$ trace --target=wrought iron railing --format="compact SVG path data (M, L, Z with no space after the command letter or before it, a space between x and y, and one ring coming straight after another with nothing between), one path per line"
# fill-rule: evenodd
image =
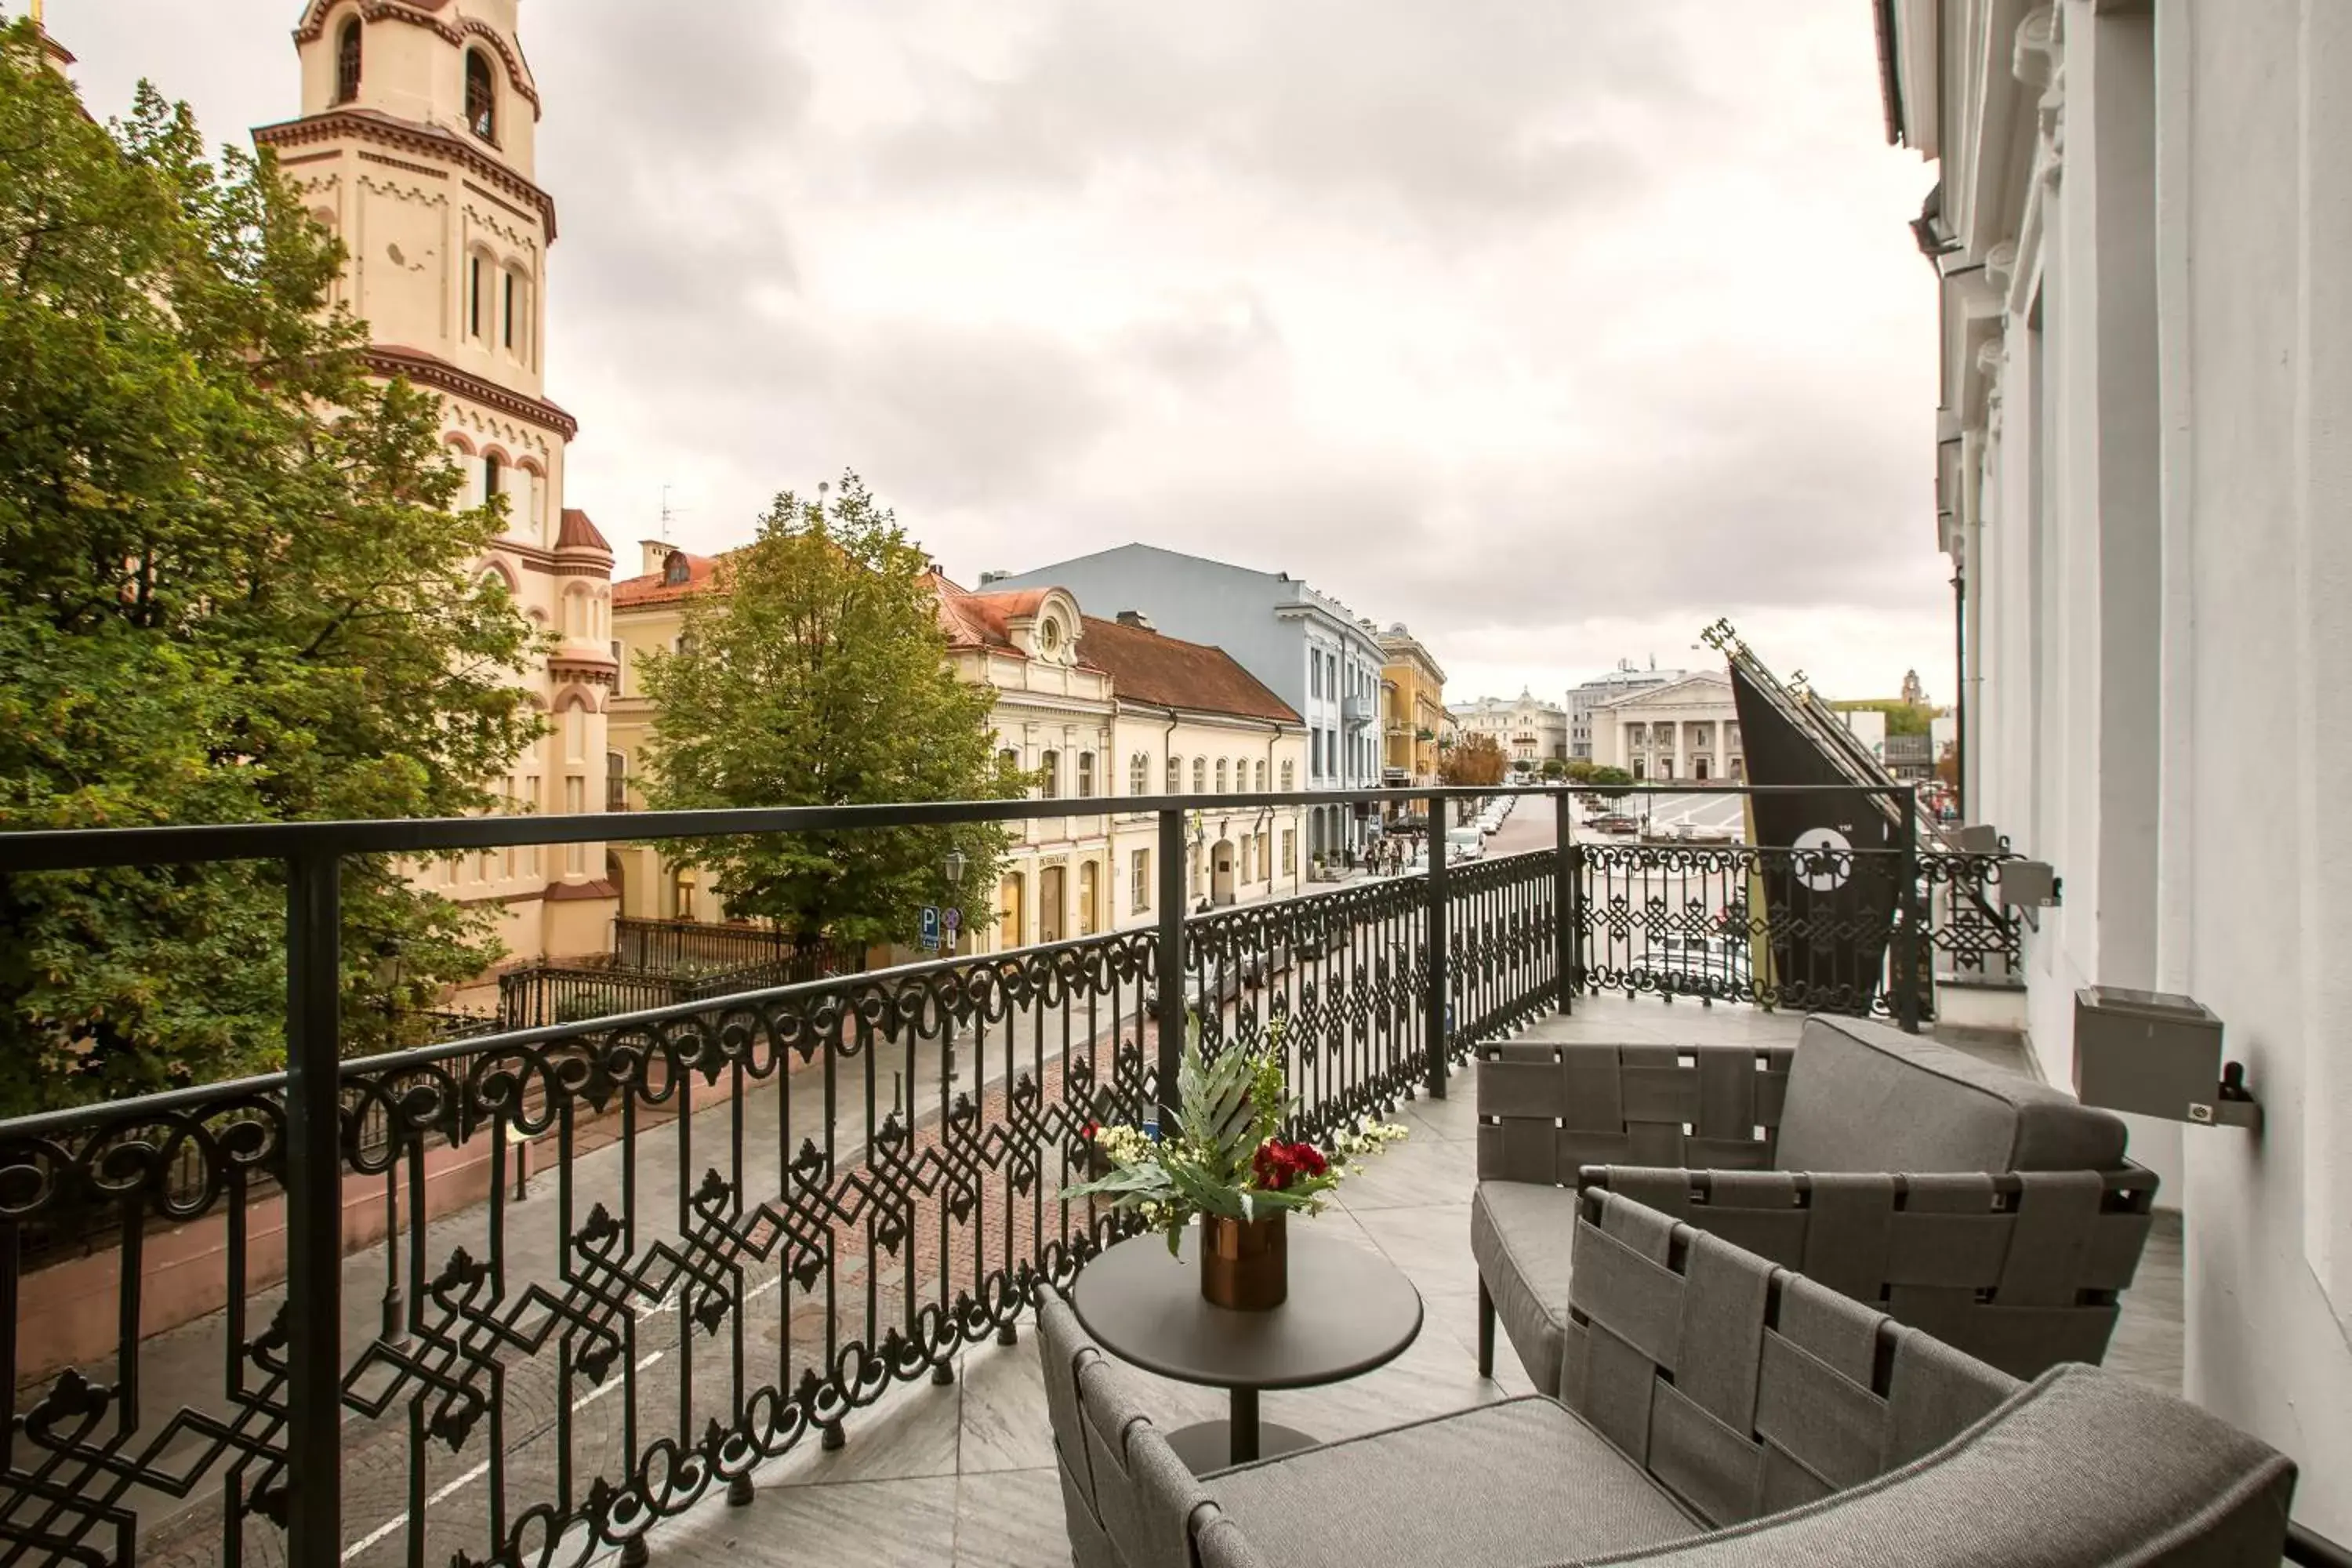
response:
M791 956L799 949L793 935L761 926L719 924L686 920L656 920L621 916L613 922L612 963L626 968L671 972L730 969Z
M617 932L612 962L592 966L533 964L499 975L499 1023L509 1030L572 1023L824 978L862 968L857 958L822 943L796 944L786 937L733 942L723 939L739 934L732 928L621 920L615 925L653 929ZM654 962L631 963L640 953ZM745 932L757 939L769 933Z
M747 1500L751 1469L811 1438L834 1446L895 1380L949 1377L959 1345L1011 1328L1038 1282L1065 1279L1113 1234L1108 1215L1055 1195L1083 1168L1087 1121L1138 1117L1163 1100L1188 1011L1212 1046L1278 1043L1309 1135L1445 1085L1450 1062L1591 988L1681 993L1633 936L1678 929L1675 893L1772 884L1770 850L1579 843L1563 793L1538 790L1564 828L1558 847L1185 917L1185 813L1236 805L1332 804L1333 794L1139 799L1159 820L1157 926L1015 951L782 985L338 1061L338 866L342 856L602 839L602 816L0 837L0 871L272 858L287 866L290 1030L286 1071L0 1124L0 1279L12 1399L0 1501L0 1563L580 1563L610 1548L642 1561L646 1530L714 1493ZM636 838L825 831L1056 814L1056 802L636 815ZM89 1278L21 1270L26 1239L97 1212L114 1216L114 1249ZM1714 994L1783 1005L1870 1006L1887 984L1732 984ZM191 1256L203 1259L202 1308L167 1335L152 1331L191 1287ZM1899 921L1876 939L1918 972L1917 929ZM1440 822L1445 793L1360 792L1341 798L1424 802Z

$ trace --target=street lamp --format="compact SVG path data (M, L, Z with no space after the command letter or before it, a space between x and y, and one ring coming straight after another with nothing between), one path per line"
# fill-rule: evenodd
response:
M967 858L961 850L951 848L944 858L943 869L946 879L951 888L960 887L966 871Z

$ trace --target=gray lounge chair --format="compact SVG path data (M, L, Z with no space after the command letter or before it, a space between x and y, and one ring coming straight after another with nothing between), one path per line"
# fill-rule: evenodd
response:
M2067 1361L2100 1362L2147 1238L2158 1178L2125 1157L2126 1131L2119 1118L1939 1044L1864 1020L1810 1016L1794 1048L1507 1043L1480 1048L1478 1182L1472 1212L1472 1248L1480 1277L1480 1367L1490 1375L1496 1316L1538 1389L1558 1388L1569 1329L1570 1238L1578 1187L1606 1187L1724 1237L2022 1378Z
M2038 1568L2231 1568L2279 1562L2295 1472L2284 1457L2185 1402L2091 1366L2061 1366L2025 1384L1844 1297L1610 1192L1580 1199L1565 1397L1525 1396L1195 1478L1180 1463L1123 1374L1050 1293L1041 1304L1039 1342L1076 1568L1535 1568L1601 1561L1690 1568L1784 1564L1959 1568L2030 1563Z

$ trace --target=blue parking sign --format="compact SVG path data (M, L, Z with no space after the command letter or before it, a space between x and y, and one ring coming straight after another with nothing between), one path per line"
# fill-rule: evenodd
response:
M925 951L937 952L940 944L941 913L938 906L928 904L922 907L920 914L920 944Z

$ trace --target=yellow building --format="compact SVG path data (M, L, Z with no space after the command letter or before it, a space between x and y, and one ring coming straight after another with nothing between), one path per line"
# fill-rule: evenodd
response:
M521 809L557 813L594 809L604 800L607 711L614 674L609 626L612 552L584 511L564 507L564 455L577 422L545 395L546 254L557 232L554 199L534 181L534 135L541 101L517 36L517 0L442 0L428 5L312 0L294 32L301 78L299 118L256 129L319 221L342 237L351 257L334 298L370 325L370 368L442 395L444 442L466 475L465 505L495 492L507 500L510 526L479 569L501 578L532 621L559 638L554 653L518 676L548 721L551 732L518 761L503 790ZM604 847L595 844L482 854L422 872L422 879L459 901L496 905L511 960L574 956L604 949L615 904Z
M965 932L962 952L1001 951L1149 924L1157 920L1157 816L1117 808L1114 798L1167 793L1265 793L1297 786L1306 751L1300 718L1221 650L1161 636L1133 615L1113 622L1085 616L1073 595L1060 588L973 592L932 574L948 661L960 679L994 689L991 721L998 748L1014 766L1038 775L1037 795L1070 801L1069 814L1010 825L1013 840L1001 870L993 921ZM644 573L613 587L619 679L610 728L616 809L645 804L634 782L655 715L638 675L646 655L676 651L688 599L712 590L719 561L644 541ZM1187 845L1187 904L1211 906L1297 892L1302 874L1298 808L1274 807L1201 814ZM632 847L614 857L625 914L666 919L718 920L726 912L692 868L673 865L650 847Z
M1443 695L1445 673L1423 644L1400 622L1378 637L1385 660L1382 672L1384 784L1391 787L1428 785L1437 783L1440 739L1448 721Z

